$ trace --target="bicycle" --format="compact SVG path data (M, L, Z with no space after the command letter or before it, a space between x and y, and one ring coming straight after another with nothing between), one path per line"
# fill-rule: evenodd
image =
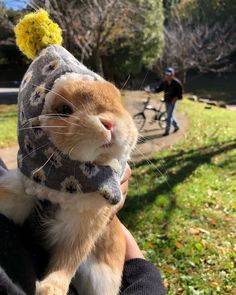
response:
M142 111L138 113L133 116L134 121L139 131L141 131L146 123L147 119L145 112L146 111L150 111L154 112L154 116L153 114L151 121L148 123L152 124L157 121L158 121L159 125L161 129L166 129L167 113L166 111L162 111L162 107L164 100L162 97L161 102L159 105L159 108L157 108L149 104L150 100L151 100L151 96L149 95L145 101L143 103L143 107Z

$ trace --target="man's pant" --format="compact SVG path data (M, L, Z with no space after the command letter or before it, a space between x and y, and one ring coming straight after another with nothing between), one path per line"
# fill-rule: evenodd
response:
M174 115L173 115L176 103L166 102L165 101L167 116L167 123L165 131L166 133L170 133L169 132L172 124L174 128L179 128L179 124L178 123L174 117Z

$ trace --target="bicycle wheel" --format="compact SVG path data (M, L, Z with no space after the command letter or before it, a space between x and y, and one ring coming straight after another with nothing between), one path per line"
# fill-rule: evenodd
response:
M167 124L167 114L168 113L164 112L162 113L161 113L158 119L159 125L161 129L165 129Z
M133 116L133 118L135 123L138 130L139 131L141 131L145 124L146 120L146 119L143 113L139 113Z

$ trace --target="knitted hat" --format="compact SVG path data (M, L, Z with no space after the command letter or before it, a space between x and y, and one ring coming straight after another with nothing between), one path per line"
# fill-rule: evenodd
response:
M80 192L84 193L99 192L112 204L117 204L121 199L121 194L119 186L120 180L124 171L127 159L122 160L117 171L109 166L102 166L87 162L83 162L71 160L68 156L62 154L50 140L46 133L40 128L38 119L41 114L46 100L56 81L69 73L75 73L80 80L85 76L91 80L103 80L100 76L88 69L64 48L60 44L62 40L60 28L48 18L47 12L41 9L38 12L27 15L19 22L15 29L17 43L20 49L30 58L35 58L29 67L23 79L19 90L18 101L18 140L19 144L18 161L18 166L22 173L28 178L39 184L55 190L72 194Z

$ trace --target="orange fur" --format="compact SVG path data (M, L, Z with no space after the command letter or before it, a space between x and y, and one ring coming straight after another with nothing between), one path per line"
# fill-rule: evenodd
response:
M114 213L114 207L98 194L94 193L80 198L68 198L60 202L61 209L57 212L54 220L49 222L49 229L47 233L48 242L52 255L45 277L37 286L37 295L66 295L69 284L79 267L81 278L81 287L84 295L118 295L120 286L125 254L125 242L120 223L116 216L110 221ZM119 161L125 154L128 158L137 140L137 131L131 117L122 105L119 91L110 83L103 81L57 80L51 92L46 96L43 114L39 119L40 125L53 127L45 129L50 139L62 153L74 160L89 161L105 165L109 164L114 167L114 161ZM90 289L82 288L84 278L83 269L90 275ZM64 105L71 107L73 113L66 117L60 115ZM4 195L10 195L7 191L0 190L0 202ZM107 122L111 124L114 132L110 132L105 126ZM58 114L58 116L47 116L47 114ZM34 191L40 193L40 188Z

